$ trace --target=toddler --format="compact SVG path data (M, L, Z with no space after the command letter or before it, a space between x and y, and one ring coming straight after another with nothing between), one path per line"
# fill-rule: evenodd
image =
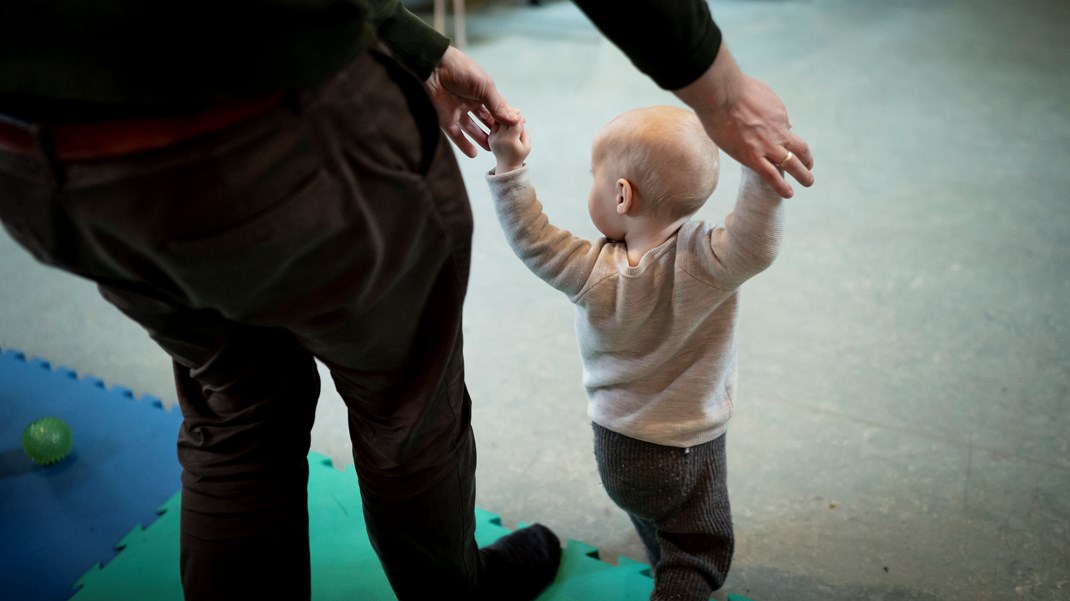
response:
M599 473L608 495L629 515L645 547L655 577L651 600L704 600L723 585L733 556L734 540L726 482L725 432L737 396L737 328L740 285L772 263L778 251L782 225L782 198L745 166L734 210L719 225L691 219L717 187L719 166L717 149L691 110L657 105L627 112L609 122L594 138L591 154L592 185L587 206L594 226L605 236L595 241L584 240L550 224L530 182L526 159L532 146L523 125L494 127L489 138L497 167L487 176L499 221L514 252L533 273L566 295L575 306L576 328Z

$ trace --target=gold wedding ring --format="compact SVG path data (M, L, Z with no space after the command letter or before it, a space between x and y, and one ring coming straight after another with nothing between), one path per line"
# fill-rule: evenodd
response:
M787 156L779 163L777 165L777 169L783 169L784 165L791 161L795 156L792 151L788 150Z

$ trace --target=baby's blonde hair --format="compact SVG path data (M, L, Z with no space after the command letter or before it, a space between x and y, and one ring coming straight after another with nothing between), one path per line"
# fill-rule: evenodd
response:
M612 170L612 179L624 178L631 182L641 199L640 210L675 220L692 215L699 210L714 191L719 177L719 160L717 147L708 136L694 112L683 108L667 106L655 106L629 111L618 116L603 128L596 140L594 152L605 157L603 168Z

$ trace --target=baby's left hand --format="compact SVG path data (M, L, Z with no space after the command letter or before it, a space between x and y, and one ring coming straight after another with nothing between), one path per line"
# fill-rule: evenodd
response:
M522 119L520 123L513 125L497 122L492 126L489 138L489 143L497 162L495 170L496 175L520 168L524 163L531 150L531 144Z

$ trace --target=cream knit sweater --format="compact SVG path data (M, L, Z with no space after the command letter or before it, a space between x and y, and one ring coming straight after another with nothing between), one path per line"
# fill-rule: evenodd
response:
M588 395L588 416L596 423L620 434L656 444L685 448L708 442L723 434L733 411L737 385L737 330L740 284L770 265L778 252L783 220L782 199L753 172L745 167L735 207L721 225L689 220L661 245L645 253L637 267L629 266L625 244L603 238L592 243L550 224L531 185L527 166L507 173L487 176L500 224L514 252L532 272L563 293L575 304L575 325L583 367L583 382Z

